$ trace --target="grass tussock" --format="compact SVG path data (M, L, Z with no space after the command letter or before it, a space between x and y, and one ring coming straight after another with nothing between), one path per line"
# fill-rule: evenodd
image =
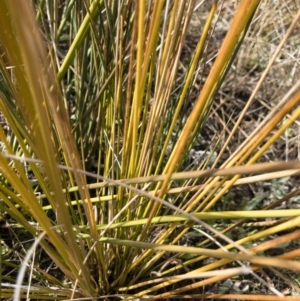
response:
M1 298L53 300L120 300L166 300L201 299L298 300L299 242L299 191L297 182L300 166L298 161L299 77L299 9L295 1L275 2L242 0L238 4L234 1L44 1L18 2L3 0L0 5L0 105L2 126L0 130L0 156Z

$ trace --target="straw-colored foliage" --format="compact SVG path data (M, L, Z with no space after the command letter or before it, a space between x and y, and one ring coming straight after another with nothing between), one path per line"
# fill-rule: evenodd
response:
M242 0L206 1L173 1L45 0L23 1L1 0L0 5L0 68L1 152L0 157L1 297L9 301L11 297L45 300L143 300L181 300L185 298L204 299L292 300L285 295L300 294L295 277L300 270L299 231L300 220L295 176L299 174L300 164L297 160L297 143L300 93L299 84L299 28L300 8L295 1Z

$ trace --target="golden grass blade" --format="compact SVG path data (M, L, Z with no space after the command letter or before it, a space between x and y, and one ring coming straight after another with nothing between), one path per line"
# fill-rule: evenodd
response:
M167 187L170 176L173 172L178 161L179 161L181 154L185 148L189 137L194 129L194 127L198 120L199 116L214 92L214 90L218 83L229 61L240 36L251 19L260 1L250 1L246 0L241 2L233 21L220 50L219 54L208 78L200 94L193 110L185 126L172 154L164 172L168 175L166 179L163 183L161 191L159 195L162 196L164 191Z
M64 204L64 198L60 180L61 176L56 166L58 158L54 151L53 145L54 133L51 127L51 117L47 104L58 104L52 100L59 94L53 93L55 86L54 74L51 71L51 67L48 62L44 46L29 3L22 2L18 4L10 1L3 1L2 11L8 11L10 14L3 14L2 21L5 25L5 30L0 31L1 39L10 55L12 63L15 67L15 73L19 91L19 96L16 100L19 106L22 110L22 114L27 125L34 144L36 147L35 151L38 158L40 158L45 162L44 167L49 181L49 185L54 193L53 198L59 208L57 212L60 220L64 226L65 230L69 234L65 236L69 246L74 252L67 254L66 249L62 244L54 234L47 219L43 223L42 215L36 214L36 218L44 225L48 235L57 243L57 247L61 249L62 254L67 258L71 255L70 262L70 268L72 268L71 261L77 266L74 272L80 268L84 271L83 275L84 281L80 276L79 280L82 286L91 294L93 290L90 281L88 279L86 267L82 266L82 257L76 243L75 237L72 233L72 224L67 207ZM40 210L38 206L34 206L34 197L28 195L23 190L24 200L32 200L30 205L36 210ZM7 32L15 32L13 39ZM22 49L17 46L18 42L22 44ZM22 183L16 183L21 190ZM59 108L55 105L54 111L55 112ZM7 177L10 171L6 168ZM71 141L66 141L67 145ZM12 176L11 181L15 181ZM59 202L62 206L58 206Z
M122 240L106 237L102 237L100 240L101 243L106 243L118 245L124 245L136 248L142 248L172 252L179 253L195 254L204 255L208 257L224 258L234 260L241 260L248 261L261 266L271 266L283 268L293 269L300 270L300 262L276 258L276 259L268 257L262 256L254 256L246 254L235 253L225 252L218 250L205 249L193 247L186 247L171 245L159 244L161 245L156 244L141 242L135 242L127 240Z

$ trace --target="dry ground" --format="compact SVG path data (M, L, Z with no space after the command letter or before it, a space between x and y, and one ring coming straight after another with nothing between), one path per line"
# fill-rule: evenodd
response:
M227 139L268 64L270 59L285 35L300 7L300 2L295 0L277 1L263 0L260 6L230 71L217 96L205 125L195 143L191 158L196 151L212 150L212 142L221 137L219 147L215 150L218 152ZM300 24L298 23L276 59L261 87L256 94L254 99L221 159L216 166L221 167L224 162L248 136L252 133L285 96L300 80ZM281 198L285 195L299 188L299 178L294 177L240 186L231 190L223 204L219 206L220 210L260 209ZM223 39L229 26L239 1L225 1L219 8L219 19L215 21L215 29L211 36L211 41L206 53L206 62L199 67L197 79L188 101L193 105L217 54ZM261 157L260 162L270 162L280 160L294 160L300 158L300 119ZM212 2L207 0L194 14L191 27L182 56L182 66L186 65L192 52L195 48L200 32L199 28L203 25ZM288 274L285 280L274 274L261 272L270 284L285 294L299 294L299 276ZM249 286L248 292L267 293L256 279L246 278L236 282L243 287ZM300 197L295 197L286 202L280 204L280 208L300 208ZM299 247L297 242L286 247L291 249ZM213 292L219 292L221 287L211 288ZM187 111L191 110L192 105L187 105ZM228 291L234 292L231 287ZM284 250L278 250L279 254Z
M213 142L220 138L220 143L215 152L219 152L226 141L262 75L271 57L282 40L300 7L300 3L296 1L277 1L263 0L261 4L236 58L215 100L207 121L196 140L191 153L191 160L195 157L192 155L199 151L212 150ZM300 24L298 24L284 46L257 93L223 155L215 167L221 167L224 162L237 148L264 120L284 98L287 93L296 85L300 78L300 40L299 36ZM186 113L190 111L212 65L228 29L239 1L224 1L223 6L219 3L219 17L215 19L215 27L211 35L210 43L205 54L205 63L201 62L196 80L190 95L187 100ZM300 158L299 146L300 130L300 121L298 121L261 157L260 162L270 162L278 160L291 160ZM203 25L211 5L212 1L207 1L195 11L192 21L192 25L186 39L186 44L182 53L182 64L183 68L189 61L192 53L195 48L201 32L199 28ZM293 179L288 179L277 183L276 190L281 189L280 196L297 188L298 182ZM257 195L259 187L250 185L239 195L248 198ZM269 183L267 190L270 190L270 185L276 185L276 183Z

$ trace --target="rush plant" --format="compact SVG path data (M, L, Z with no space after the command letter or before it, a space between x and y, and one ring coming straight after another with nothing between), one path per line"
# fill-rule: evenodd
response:
M290 22L284 21L286 31L267 62L261 63L264 69L239 114L223 121L223 128L204 150L194 151L209 120L216 112L224 86L230 87L231 71L235 68L247 34L252 33L257 19L272 13L264 1L241 0L218 43L214 43L222 15L234 1L173 1L46 0L24 1L1 0L0 5L0 106L3 125L0 129L1 149L0 157L1 263L1 297L10 300L15 292L15 299L64 300L165 300L190 298L263 299L284 300L281 287L274 287L267 282L266 270L290 285L282 269L299 272L300 264L296 259L299 255L299 209L273 210L299 193L291 191L281 199L248 211L245 203L235 200L235 211L229 211L228 193L236 186L299 175L299 161L260 163L271 147L299 119L300 83L292 80L291 86L271 108L252 132L240 140L233 153L225 155L230 143L241 129L245 117L259 90L297 24L300 13L293 15ZM262 286L261 293L254 287L242 290L236 283L247 277ZM186 59L182 57L191 32L195 32L194 46ZM293 246L276 256L271 254L274 247L292 241ZM249 224L251 219L265 223L263 229ZM253 59L246 62L251 68L258 63ZM22 284L15 285L17 276ZM234 236L234 230L242 234Z

